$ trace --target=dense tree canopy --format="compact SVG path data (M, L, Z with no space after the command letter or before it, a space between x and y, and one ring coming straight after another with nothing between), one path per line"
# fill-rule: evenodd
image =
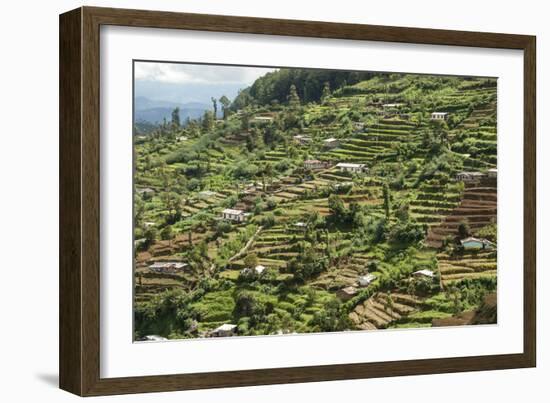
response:
M266 75L256 80L253 85L241 91L234 101L233 106L234 109L239 109L249 104L254 103L261 105L268 105L274 102L281 103L287 103L289 100L289 94L293 85L296 90L296 93L302 102L316 102L328 97L330 93L330 89L337 89L346 84L350 85L371 78L374 73L368 72L341 71L327 70L298 69L281 69Z

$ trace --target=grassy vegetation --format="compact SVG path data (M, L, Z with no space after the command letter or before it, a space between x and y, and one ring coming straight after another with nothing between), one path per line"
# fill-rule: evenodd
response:
M483 172L496 167L496 79L372 73L353 75L336 72L305 73L283 69L259 79L252 87L242 92L219 120L208 111L201 119L161 124L150 135L135 137L135 158L135 337L157 334L170 338L203 337L222 324L235 324L240 335L427 327L435 321L476 309L486 294L496 291L496 248L478 251L463 250L460 240L473 235L496 242L496 179L486 177L474 183L457 181L454 176L462 170ZM150 263L174 260L188 264L181 273L169 274L150 271ZM227 207L249 213L243 223L222 219L221 214ZM335 164L343 162L366 164L361 172L342 172ZM429 116L435 111L450 113L446 121L432 121ZM322 160L327 165L315 170L305 165L306 160ZM375 277L368 285L361 285L360 278L369 274ZM326 138L337 138L337 147L326 147ZM349 297L341 294L348 286L356 289ZM422 270L432 273L434 277L413 275ZM310 140L299 144L295 135L306 136ZM260 274L252 270L259 265L266 267Z

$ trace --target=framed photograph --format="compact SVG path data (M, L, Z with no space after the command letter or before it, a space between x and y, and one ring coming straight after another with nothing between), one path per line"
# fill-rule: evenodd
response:
M60 387L83 396L532 367L536 364L535 220L535 36L83 7L60 15Z

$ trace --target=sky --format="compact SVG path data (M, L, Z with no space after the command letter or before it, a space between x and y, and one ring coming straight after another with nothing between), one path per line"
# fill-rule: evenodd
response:
M197 102L210 104L212 97L218 98L224 95L231 99L235 97L240 89L244 89L253 83L259 77L275 69L269 68L189 64L177 63L136 62L134 67L135 87L135 96L148 98L153 101L159 101L179 103Z

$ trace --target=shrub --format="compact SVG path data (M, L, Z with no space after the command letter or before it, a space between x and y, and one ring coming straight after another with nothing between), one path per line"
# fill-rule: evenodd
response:
M277 203L273 198L269 198L266 203L267 209L272 210L276 208L277 207Z
M232 195L228 197L223 201L222 206L226 208L231 208L235 206L237 204L238 200L237 196L236 195Z
M327 332L344 330L350 327L350 321L342 304L337 299L332 299L324 306L322 310L316 312L310 323L321 331Z
M250 268L254 268L258 265L259 259L258 261L258 256L254 253L250 254L249 254L243 259L243 263L244 263L246 267Z
M469 235L470 237L470 229L469 224L465 221L461 221L457 229L458 233L458 236L462 239L467 238Z
M334 194L328 197L328 206L332 215L336 218L335 219L343 221L346 217L347 213L347 211L341 198Z
M479 237L487 239L493 242L497 242L497 224L493 223L486 226L478 230L477 234Z
M169 240L174 238L174 233L173 235L172 227L168 225L161 230L160 235L161 239L164 240Z
M269 213L262 217L260 224L265 228L269 228L275 225L275 221L276 222L274 214Z
M230 222L223 220L221 220L216 223L216 233L219 235L229 232L231 230L232 226Z
M279 172L284 172L290 168L291 164L291 163L288 159L285 159L281 160L275 164L275 170Z
M424 238L424 231L422 225L417 223L406 221L404 222L400 221L392 226L389 236L390 241L395 242L407 244L416 243Z

